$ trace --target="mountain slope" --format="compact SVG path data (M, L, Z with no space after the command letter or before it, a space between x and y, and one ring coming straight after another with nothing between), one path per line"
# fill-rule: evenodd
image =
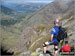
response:
M11 9L9 9L9 8L2 5L0 5L1 6L0 10L1 8L0 14L0 18L1 16L0 21L0 37L1 35L0 39L1 39L0 45L4 47L4 49L8 49L7 50L12 48L12 47L16 46L16 45L18 41L19 33L20 35L21 31L18 27L17 29L17 25L16 27L13 26L23 20L23 18L26 19L24 18L28 15L22 12L17 12ZM12 45L12 43L13 43L13 44Z
M37 48L42 48L43 41L44 42L49 40L50 33L49 35L49 33L51 29L53 26L53 22L59 15L61 19L59 20L62 22L62 26L65 27L68 33L68 39L66 40L68 40L70 45L72 46L71 43L72 41L72 43L75 42L74 34L75 34L75 28L74 23L75 25L74 9L74 3L75 1L73 0L69 0L65 2L66 1L60 0L55 0L55 1L49 4L45 7L36 13L27 20L29 21L26 21L27 25L26 23L27 27L26 29L25 27L25 29L21 35L19 39L19 43L17 47L18 48L21 50L22 50L26 49L27 51L27 49L31 51L34 51L35 52ZM74 38L74 41L71 40L73 40ZM34 56L36 56L35 54Z
M74 1L69 1L65 2L64 0L55 0L55 1L47 5L47 6L36 13L34 14L35 15L30 18L29 19L27 22L27 23L29 26L39 24L43 24L52 23L55 18L59 16L61 16L65 14L70 13L74 11ZM38 22L39 22L39 23L38 24Z

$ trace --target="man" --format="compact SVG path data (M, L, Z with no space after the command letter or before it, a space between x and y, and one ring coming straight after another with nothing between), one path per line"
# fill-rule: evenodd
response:
M62 52L70 52L71 50L71 46L68 45L68 41L65 41L65 46L62 47Z
M58 41L56 37L54 36L57 36L59 31L59 19L56 19L54 22L54 26L51 31L51 33L50 40L52 41L45 42L43 45L44 49L43 53L44 51L44 54L46 54L46 50L47 50L46 46L49 45L54 45L54 56L56 56L56 55L58 51Z

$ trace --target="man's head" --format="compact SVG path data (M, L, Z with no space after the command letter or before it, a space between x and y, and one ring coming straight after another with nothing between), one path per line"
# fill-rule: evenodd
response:
M65 41L65 44L68 44L68 41Z
M54 24L56 26L60 25L59 24L59 19L55 19Z

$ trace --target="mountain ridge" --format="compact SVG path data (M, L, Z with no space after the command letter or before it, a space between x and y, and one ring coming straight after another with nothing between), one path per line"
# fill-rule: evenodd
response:
M63 5L65 6L64 4L61 5L58 3L56 1L49 4L45 7L45 9L44 8L39 11L37 13L35 13L36 14L29 18L30 20L26 21L29 22L28 25L31 26L32 23L34 25L34 22L35 24L40 24L40 23L43 23L44 20L44 23L48 23L48 22L50 23L49 21L51 19L51 21L54 21L52 20L53 19L59 16L62 16L62 15L72 12L70 10L72 10L73 11L73 8L74 8L74 1L71 2L66 5L66 10L64 6L64 9L62 10L62 7L61 6ZM72 8L69 8L69 6L72 7ZM51 5L51 4L53 4ZM68 4L70 4L68 5ZM51 8L53 8L51 9ZM51 18L53 18L51 19ZM38 20L40 20L38 21ZM71 4L70 3L71 3ZM71 5L72 4L72 5ZM59 5L60 5L60 6ZM48 22L47 22L48 21ZM38 23L39 22L39 23Z

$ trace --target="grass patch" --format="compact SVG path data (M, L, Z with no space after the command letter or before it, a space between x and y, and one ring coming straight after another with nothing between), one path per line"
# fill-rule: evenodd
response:
M72 36L73 34L72 33L68 36Z
M32 45L32 48L29 49L33 52L38 48L44 48L42 46L44 42L48 41L49 39L49 37L47 36L43 36L39 37L42 38L42 39L35 43L33 47Z
M70 28L66 27L65 26L66 31L69 31Z
M38 36L34 36L31 40L31 44L32 43L38 39L39 37Z
M49 32L51 31L51 28L55 25L52 24L52 25L48 24L47 26L46 25L39 25L39 26L37 26L37 28L36 28L38 30L38 32L40 32L40 34L33 37L33 38L31 38L31 45L30 46L35 42L36 42L31 48L29 47L29 48L31 51L34 52L37 48L43 48L43 46L42 46L44 42L49 41L50 40L50 35ZM42 33L47 32L46 35L41 35ZM39 41L38 39L40 39ZM38 41L37 40L38 40ZM37 41L37 42L36 41Z
M38 32L41 31L41 32L45 30L43 29L46 29L46 26L41 24L42 25L37 26L37 28L36 28Z
M9 32L4 31L4 32L1 33L1 40L2 38L1 45L3 46L7 49L9 49L15 47L18 42L19 37L18 39L19 36L11 33Z

